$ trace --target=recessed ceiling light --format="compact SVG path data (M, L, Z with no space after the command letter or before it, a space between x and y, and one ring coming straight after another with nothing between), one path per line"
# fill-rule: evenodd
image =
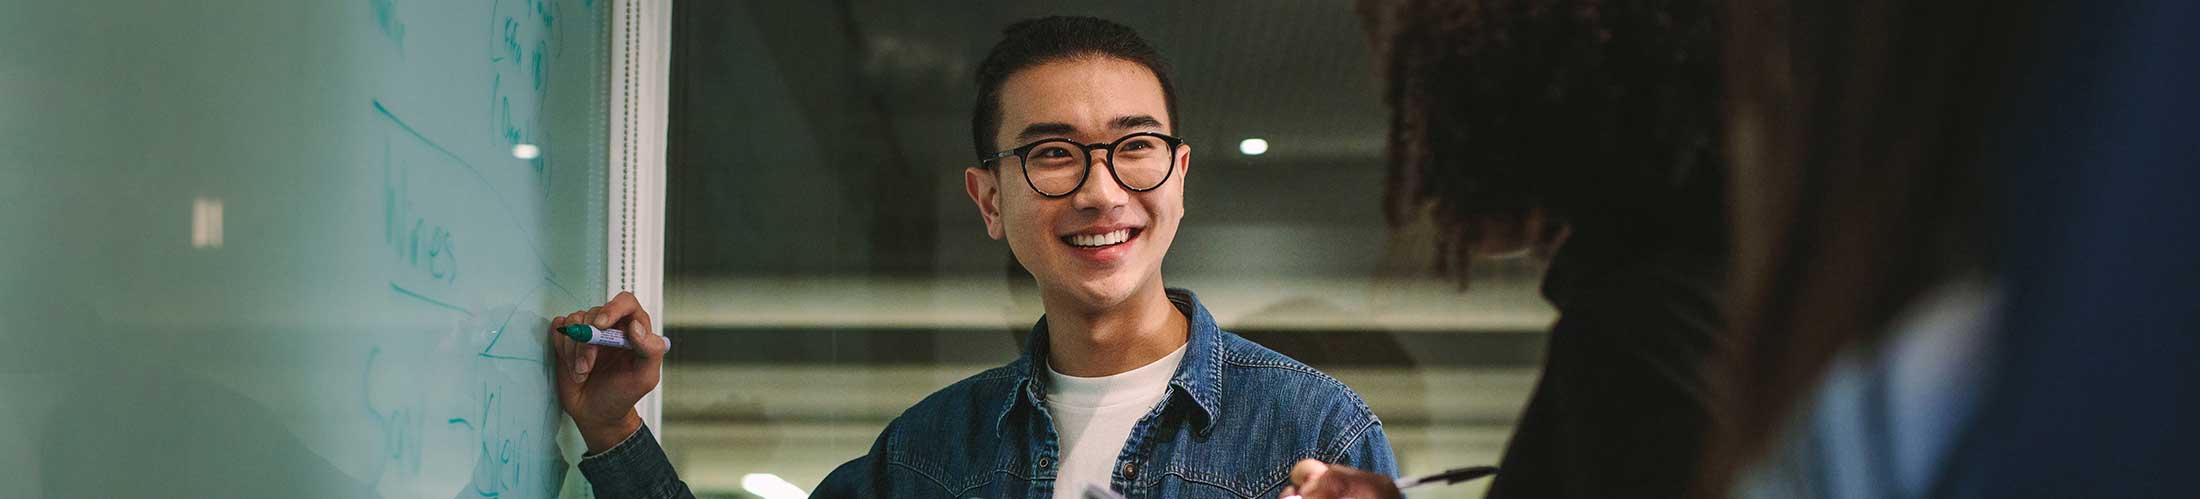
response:
M1238 146L1239 151L1244 155L1251 156L1261 155L1268 151L1269 145L1266 140L1259 138L1249 138L1241 141Z

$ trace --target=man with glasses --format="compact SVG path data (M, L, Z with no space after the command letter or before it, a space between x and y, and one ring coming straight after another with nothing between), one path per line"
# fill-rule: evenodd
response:
M1163 287L1162 262L1181 221L1191 146L1173 135L1176 104L1166 68L1155 51L1127 27L1094 18L1050 17L1011 25L978 70L979 93L972 124L978 164L964 169L966 188L992 239L1003 240L1037 282L1046 313L1033 328L1024 356L933 393L889 424L868 454L840 466L817 488L817 497L1080 497L1091 486L1132 497L1213 498L1277 497L1288 483L1291 465L1308 457L1395 475L1395 462L1380 424L1358 395L1333 378L1219 328L1191 291ZM687 491L629 407L655 384L655 356L642 361L560 375L561 400L588 440L589 454L579 467L603 497L687 497ZM623 294L621 300L553 322L590 322L604 327L648 322ZM595 355L555 334L560 353L594 361ZM644 337L642 353L662 352Z

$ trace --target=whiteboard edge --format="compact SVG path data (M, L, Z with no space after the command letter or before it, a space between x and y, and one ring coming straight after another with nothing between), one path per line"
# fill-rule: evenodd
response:
M665 159L670 42L671 0L620 0L612 4L611 40L612 80L610 86L609 164L614 168L609 180L608 246L606 299L621 291L632 291L657 324L662 335ZM663 384L637 403L637 412L662 440Z

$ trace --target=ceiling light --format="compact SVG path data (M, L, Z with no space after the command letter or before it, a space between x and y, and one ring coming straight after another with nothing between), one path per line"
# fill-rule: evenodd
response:
M1249 138L1241 141L1238 146L1239 151L1244 155L1251 156L1261 155L1268 151L1269 145L1266 140L1259 138Z

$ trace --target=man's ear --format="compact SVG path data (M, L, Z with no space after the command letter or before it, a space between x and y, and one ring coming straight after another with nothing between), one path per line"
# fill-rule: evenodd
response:
M1179 170L1176 174L1180 177L1187 176L1189 168L1191 164L1191 149L1193 147L1189 144L1183 144L1177 148L1175 153Z
M966 191L978 209L986 225L987 233L991 239L999 240L1005 237L1004 227L1001 218L999 180L998 174L995 170L979 167L972 167L965 170Z

